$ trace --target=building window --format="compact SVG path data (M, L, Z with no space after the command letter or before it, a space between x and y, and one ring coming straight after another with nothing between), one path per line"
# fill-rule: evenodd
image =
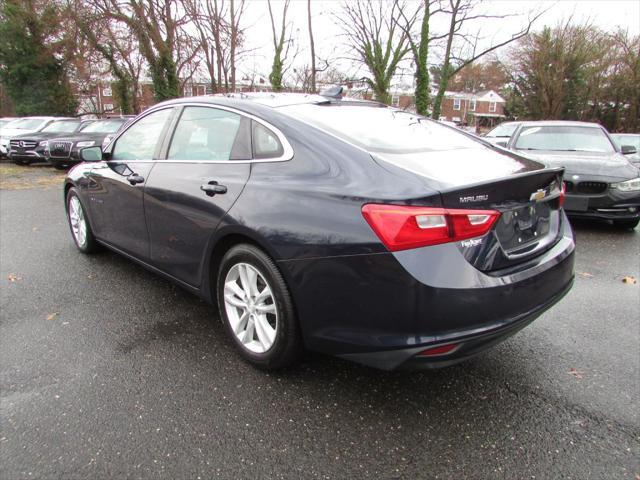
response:
M114 108L113 104L109 103L105 103L104 105L103 103L103 109L105 112L109 112L114 110Z
M190 85L184 87L184 96L189 97L193 96L193 87Z
M460 110L461 108L461 99L459 98L455 98L453 104L453 109L456 110Z
M496 112L497 106L496 102L490 102L489 105L489 112L492 113Z
M392 98L392 102L391 102L393 107L399 107L399 102L400 98L399 95L393 95Z
M475 111L476 109L476 99L474 98L475 99L471 99L469 103L469 111Z
M102 95L106 97L112 97L112 89L109 87L104 87L102 91Z

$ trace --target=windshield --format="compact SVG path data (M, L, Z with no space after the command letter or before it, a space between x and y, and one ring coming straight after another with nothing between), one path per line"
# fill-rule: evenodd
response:
M15 129L36 130L40 128L47 120L40 118L25 118L23 119L17 120L8 125L8 128Z
M463 148L477 148L480 144L451 128L417 115L392 109L375 106L329 105L302 104L283 107L280 110L292 116L331 133L334 135L369 151L385 153L412 153Z
M504 123L499 125L487 133L485 137L500 137L509 138L514 132L518 125L519 124L513 123Z
M636 150L640 151L640 135L631 135L627 134L625 135L615 134L611 134L614 141L619 148L623 145L635 146Z
M88 133L114 133L118 131L118 130L124 122L124 120L117 119L119 120L104 120L94 121L85 126L81 130L81 132Z
M45 132L64 133L73 132L78 128L79 122L77 121L60 121L52 123L41 131Z
M524 127L521 131L515 144L515 148L521 150L577 151L611 153L615 151L611 142L601 128L584 126L564 126L560 125L546 126L537 126L533 125Z

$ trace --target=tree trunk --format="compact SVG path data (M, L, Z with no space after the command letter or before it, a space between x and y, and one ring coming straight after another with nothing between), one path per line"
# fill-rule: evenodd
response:
M444 59L438 91L434 101L432 117L433 119L438 120L440 116L442 103L451 73L450 59L453 40L455 32L456 22L457 8L460 4L460 0L458 0L452 9L450 25Z
M425 10L421 25L420 40L417 52L414 52L414 59L416 63L416 70L415 74L416 80L415 96L416 102L416 110L419 115L428 115L428 110L430 97L429 76L429 72L427 62L429 43L429 27L430 9L429 0L425 0Z
M236 72L235 61L237 42L237 28L235 14L235 4L234 0L230 0L230 9L231 27L230 62L230 66L231 88L234 93L236 90Z
M313 34L312 27L311 4L311 0L308 0L308 25L310 45L311 62L310 83L310 89L312 93L316 93L316 69L315 50Z

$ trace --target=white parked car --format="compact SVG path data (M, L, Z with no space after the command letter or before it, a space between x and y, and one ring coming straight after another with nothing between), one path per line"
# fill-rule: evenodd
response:
M26 117L18 119L4 125L0 131L0 156L5 157L8 152L8 147L10 139L15 136L40 131L52 122L60 117L39 116L35 117Z

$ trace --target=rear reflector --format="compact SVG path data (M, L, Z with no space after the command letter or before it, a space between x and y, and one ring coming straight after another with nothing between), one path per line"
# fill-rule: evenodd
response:
M442 355L450 353L457 348L460 344L449 344L447 345L443 345L427 349L417 354L419 356L433 356Z
M405 206L381 204L367 204L362 207L362 213L364 217L379 238L390 251L396 251L457 241L486 235L500 215L498 211L486 210L448 209L428 207Z

